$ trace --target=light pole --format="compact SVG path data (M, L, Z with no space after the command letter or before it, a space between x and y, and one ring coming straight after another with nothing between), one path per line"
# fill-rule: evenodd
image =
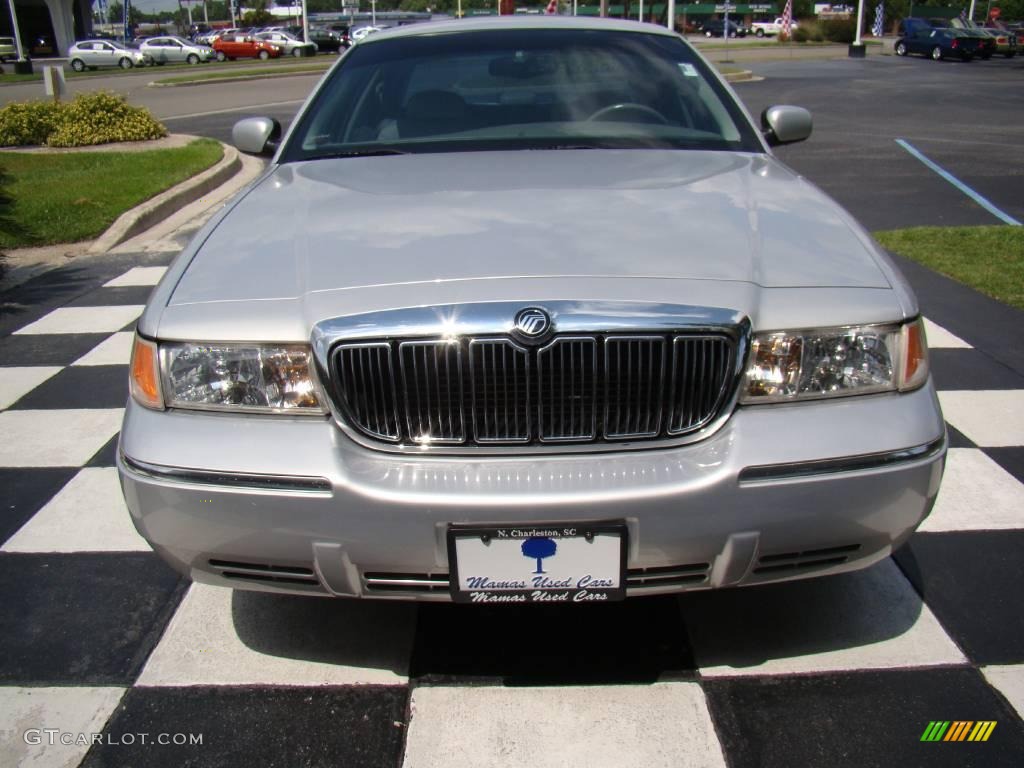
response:
M862 40L861 32L863 23L864 0L858 0L858 6L855 37L854 42L850 44L848 51L849 58L864 58L866 53L866 47Z
M18 64L24 66L25 61L24 51L22 45L19 26L16 13L14 0L8 0L12 22L15 43L17 56L16 72ZM30 68L27 72L31 72Z
M668 29L674 31L675 5L675 0L668 0L667 24L666 25Z

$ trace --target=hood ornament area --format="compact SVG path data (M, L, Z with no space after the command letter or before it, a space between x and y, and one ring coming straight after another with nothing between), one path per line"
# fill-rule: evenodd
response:
M545 310L534 307L530 307L519 310L514 317L513 327L517 334L526 339L533 340L539 339L547 334L551 328L551 318Z

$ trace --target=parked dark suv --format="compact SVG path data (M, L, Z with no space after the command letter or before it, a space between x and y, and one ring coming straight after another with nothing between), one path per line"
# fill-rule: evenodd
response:
M701 30L705 37L723 37L726 23L724 19L714 19L706 22L702 25ZM728 25L728 37L744 37L748 34L746 29L730 19Z

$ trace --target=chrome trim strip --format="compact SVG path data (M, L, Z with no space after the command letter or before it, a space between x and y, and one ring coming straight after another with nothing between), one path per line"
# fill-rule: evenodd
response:
M896 464L929 459L941 454L946 448L946 435L929 443L900 450L804 462L769 465L749 466L740 471L738 478L740 485L770 481L799 478L883 468Z
M136 473L156 480L186 484L198 484L271 491L297 491L330 494L333 489L328 478L282 475L276 475L193 469L157 465L131 459L121 452L118 457L126 468Z

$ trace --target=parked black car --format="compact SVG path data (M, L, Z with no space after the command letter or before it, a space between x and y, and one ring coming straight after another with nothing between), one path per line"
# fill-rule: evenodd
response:
M725 19L715 19L707 21L703 24L700 30L706 37L723 37L726 24ZM729 19L728 26L728 37L744 37L748 34L746 28Z
M964 61L970 61L982 50L983 42L982 38L969 34L964 31L948 27L935 27L927 19L907 18L900 22L898 38L895 45L895 54L903 56L913 53L929 56L936 61L946 58L958 58Z
M319 25L311 25L309 31L309 40L317 45L319 50L323 51L340 53L351 45L348 26L334 24L329 26Z

